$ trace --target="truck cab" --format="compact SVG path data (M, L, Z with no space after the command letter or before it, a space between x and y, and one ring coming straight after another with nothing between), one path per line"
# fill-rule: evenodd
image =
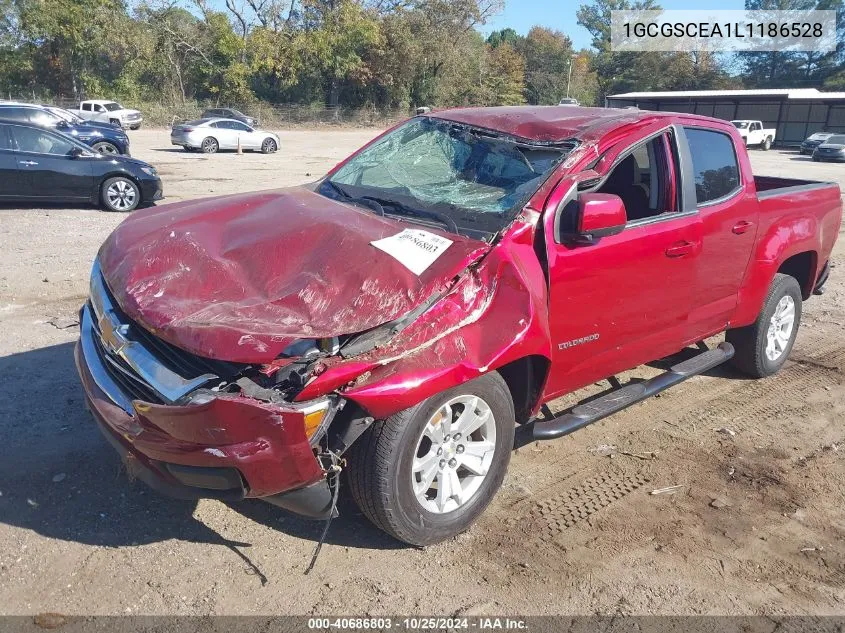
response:
M116 126L135 130L139 129L143 121L143 117L139 111L125 108L117 102L109 100L85 100L80 102L78 110L72 111L85 120L92 120L110 123Z
M129 217L105 241L92 270L90 299L82 309L77 365L92 414L109 440L128 460L136 476L166 493L184 497L259 498L310 517L327 518L335 514L340 471L346 468L352 496L372 523L404 542L425 546L454 536L469 527L495 495L506 472L517 429L538 441L561 437L727 361L754 378L772 375L784 364L798 335L803 302L822 291L843 213L837 184L753 175L741 132L729 122L687 114L565 106L456 109L420 115L383 133L312 185L179 203ZM545 403L606 378L608 392L555 416L542 414ZM684 351L688 359L663 361L665 371L654 378L621 384L614 375ZM705 342L724 332L717 346Z

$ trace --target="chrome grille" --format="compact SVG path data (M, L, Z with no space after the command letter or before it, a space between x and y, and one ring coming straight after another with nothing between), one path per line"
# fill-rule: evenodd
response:
M90 301L84 309L82 327L83 347L86 355L95 354L106 377L100 377L92 371L95 381L114 402L129 412L132 404L126 400L140 399L146 402L170 404L175 403L199 387L220 379L221 376L232 376L242 369L242 365L202 358L178 348L160 339L129 319L121 310L107 288L98 263L92 269Z

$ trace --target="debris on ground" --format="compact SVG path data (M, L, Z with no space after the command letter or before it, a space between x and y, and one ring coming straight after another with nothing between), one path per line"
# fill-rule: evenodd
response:
M722 427L712 429L716 432L731 436L732 437L736 436L736 432L733 430L727 427Z
M50 319L45 323L52 325L58 329L67 329L73 327L79 326L79 320L74 318L57 316Z
M682 489L684 487L681 485L675 485L671 486L662 488L651 491L650 495L669 495L674 494Z
M726 498L722 497L718 497L712 499L709 505L714 508L718 509L722 509L727 507L731 507L733 505Z
M594 453L600 456L612 456L616 452L617 448L615 445L603 444L599 444L598 446L588 449L588 452Z
M632 457L643 460L651 460L656 458L657 453L653 451L648 451L641 453L635 453L624 451L619 451L619 454L622 455Z

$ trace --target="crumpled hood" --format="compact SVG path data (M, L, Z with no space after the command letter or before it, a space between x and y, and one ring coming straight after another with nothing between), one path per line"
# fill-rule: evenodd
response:
M107 238L98 256L108 286L127 316L170 343L201 356L235 362L264 363L276 358L294 339L328 337L361 332L400 317L418 306L489 249L487 243L433 230L454 242L419 276L369 242L401 233L402 229L424 227L377 216L367 210L328 199L307 188L300 187L177 203L134 213Z

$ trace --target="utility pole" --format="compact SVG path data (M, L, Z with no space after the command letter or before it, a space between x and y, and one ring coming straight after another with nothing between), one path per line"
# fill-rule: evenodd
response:
M569 98L570 94L570 87L572 70L573 62L577 58L578 54L572 54L570 59L569 66L568 77L567 82L566 97Z

